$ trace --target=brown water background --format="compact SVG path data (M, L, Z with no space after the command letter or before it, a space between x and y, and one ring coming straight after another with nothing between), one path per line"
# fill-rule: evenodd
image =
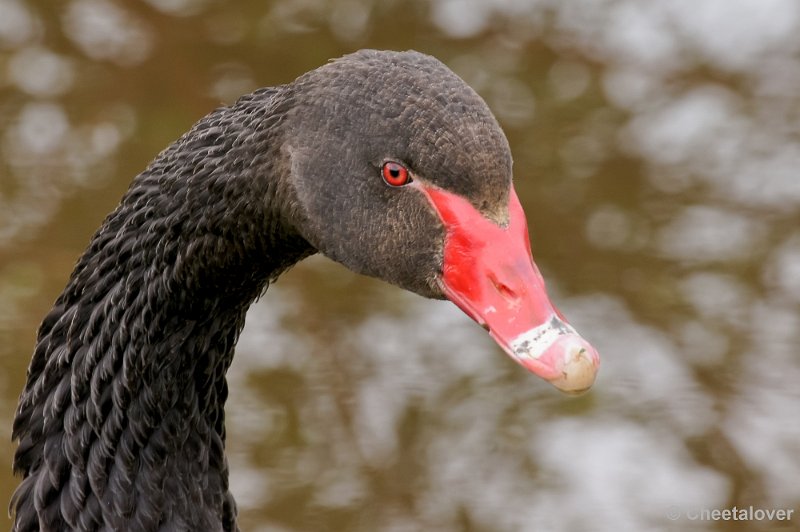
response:
M430 301L355 275L323 258L312 258L282 277L251 310L229 377L228 451L243 530L272 531L771 530L800 529L800 514L789 521L692 520L702 508L800 509L800 54L800 4L793 0L527 0L292 0L227 2L220 0L0 0L0 505L13 492L11 421L40 320L56 298L90 236L135 176L157 153L209 110L259 86L284 83L329 59L363 47L419 50L437 56L484 96L506 130L514 156L516 186L528 215L535 257L560 308L603 355L602 371L592 392L578 399L565 397L506 358L481 329L448 303Z

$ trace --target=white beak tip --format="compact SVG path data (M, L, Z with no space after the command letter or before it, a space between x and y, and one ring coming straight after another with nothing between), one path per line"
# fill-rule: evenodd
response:
M580 346L576 346L565 353L565 359L559 376L548 381L562 392L572 395L579 395L584 393L591 388L595 380L598 368L596 360L585 347Z

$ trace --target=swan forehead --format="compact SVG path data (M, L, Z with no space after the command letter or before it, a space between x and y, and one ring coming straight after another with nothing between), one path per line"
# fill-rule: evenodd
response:
M308 102L316 111L302 114L328 126L339 142L347 140L351 146L357 144L361 152L373 159L397 157L430 182L466 197L481 211L494 218L507 202L512 172L512 160L507 140L499 124L482 98L457 75L435 58L415 52L384 52L365 50L336 60L298 79L296 83L312 86L313 102Z

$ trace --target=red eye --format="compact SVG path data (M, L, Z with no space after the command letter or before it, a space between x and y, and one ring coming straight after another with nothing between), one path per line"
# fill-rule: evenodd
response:
M386 183L394 187L404 186L412 181L410 174L407 168L399 163L390 161L383 164L382 169L382 176Z

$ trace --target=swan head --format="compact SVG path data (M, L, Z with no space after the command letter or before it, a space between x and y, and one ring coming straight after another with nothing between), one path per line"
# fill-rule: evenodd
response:
M575 331L548 298L542 278L532 258L525 216L512 184L512 157L505 135L483 99L437 59L415 52L384 52L365 50L339 59L306 74L286 87L291 106L285 117L281 149L288 161L298 231L315 249L359 273L377 277L423 296L450 300L481 325L514 360L567 393L579 393L591 387L600 361L596 350Z

